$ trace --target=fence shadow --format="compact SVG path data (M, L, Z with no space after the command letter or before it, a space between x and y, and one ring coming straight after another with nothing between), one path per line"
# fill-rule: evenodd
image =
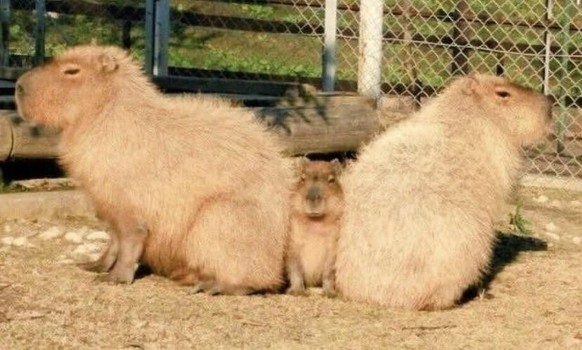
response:
M493 254L489 270L478 284L471 287L465 291L461 300L461 304L465 303L474 299L483 291L487 291L491 283L499 273L503 271L505 267L514 262L522 251L543 251L547 250L547 243L540 239L533 237L508 233L498 232L496 241L493 250ZM485 297L489 296L485 292Z

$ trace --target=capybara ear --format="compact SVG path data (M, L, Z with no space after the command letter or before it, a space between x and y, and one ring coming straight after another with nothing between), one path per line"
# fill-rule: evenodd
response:
M103 53L105 54L100 55L98 60L102 71L106 73L109 73L113 72L117 69L119 65L116 58L112 55L108 53Z
M331 162L334 172L336 175L337 176L341 175L343 168L341 162L336 158L331 161Z
M480 83L478 79L477 74L473 72L473 73L468 74L465 78L465 82L463 88L463 92L467 95L473 95L477 93L479 88Z

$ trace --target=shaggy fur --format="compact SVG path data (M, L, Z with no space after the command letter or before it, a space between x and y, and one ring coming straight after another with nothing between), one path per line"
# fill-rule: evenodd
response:
M513 84L502 78L485 75L471 75L458 79L408 120L382 134L362 150L358 160L346 175L344 185L346 204L338 245L336 282L339 293L348 299L410 309L429 310L451 308L469 286L479 281L490 260L494 235L493 224L518 173L520 160L520 146L530 144L543 137L549 128L551 104L545 96Z
M322 286L326 295L334 295L334 270L337 239L339 232L339 222L344 208L343 193L340 183L341 165L337 159L331 162L319 161L311 161L304 158L300 161L298 181L291 198L291 234L287 265L287 270L290 286L287 292L291 294L303 294L306 287Z
M113 225L111 244L99 261L86 267L96 271L109 271L108 280L115 282L132 282L137 261L142 261L158 274L171 277L181 283L198 285L197 289L211 293L242 294L278 288L282 282L284 269L284 251L289 229L289 196L292 176L290 167L280 154L278 146L249 112L231 108L228 103L215 98L193 97L166 97L154 87L127 53L118 48L90 45L71 48L44 66L32 70L18 79L16 97L20 114L41 124L63 128L60 150L61 163L71 176L79 182L93 201L101 217Z

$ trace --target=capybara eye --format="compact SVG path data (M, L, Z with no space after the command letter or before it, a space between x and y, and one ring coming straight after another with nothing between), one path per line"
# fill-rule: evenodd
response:
M69 75L75 75L79 73L80 71L80 69L78 68L69 68L65 70L64 69L64 74Z
M509 98L511 95L508 91L504 90L500 90L496 91L497 96L498 96L505 99L505 98Z

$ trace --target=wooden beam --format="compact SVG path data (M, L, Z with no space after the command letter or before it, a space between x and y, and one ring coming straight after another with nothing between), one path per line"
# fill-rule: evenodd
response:
M310 153L330 153L356 151L380 132L393 126L410 116L417 107L413 97L385 96L379 100L377 106L374 100L362 96L312 95L306 93L296 96L288 96L282 99L273 107L252 108L258 118L268 126L270 131L276 134L281 142L286 155L298 155ZM15 111L0 111L0 162L9 159L47 159L56 158L59 133L54 130L37 128L19 118ZM582 149L576 146L582 138L582 114L578 108L571 108L568 113L573 122L566 135L569 153L573 158L582 156ZM425 103L428 99L423 99L420 103ZM554 113L558 113L557 108Z
M361 144L370 140L380 129L380 123L376 115L375 103L374 99L358 96L345 96L311 97L305 97L282 102L279 106L256 109L258 117L269 126L271 130L277 134L287 155L294 155L310 153L324 153L353 151L358 149Z
M289 155L351 151L355 150L380 130L381 124L376 115L375 103L372 99L356 96L310 96L304 93L304 96L289 96L281 100L278 106L274 107L253 108L259 118L268 125L270 130L277 134L283 145L285 153ZM0 116L0 161L12 158L48 159L57 157L57 146L60 134L54 130L36 127L18 117L15 111L1 111Z

